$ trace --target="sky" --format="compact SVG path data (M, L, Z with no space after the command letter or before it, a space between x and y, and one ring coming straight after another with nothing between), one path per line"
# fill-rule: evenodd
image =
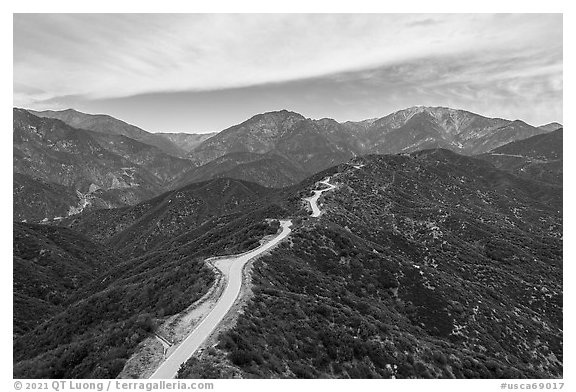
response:
M355 121L384 116L395 111L416 105L449 107L467 110L490 117L521 119L534 125L563 121L563 43L561 14L42 14L14 14L13 106L39 110L72 108L89 113L106 113L152 132L177 132L200 133L219 131L264 112L285 109L294 111L311 118L333 118L339 121Z

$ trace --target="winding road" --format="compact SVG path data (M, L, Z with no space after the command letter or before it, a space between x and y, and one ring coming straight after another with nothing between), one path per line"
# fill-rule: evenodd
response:
M241 289L243 276L243 268L250 260L275 246L290 234L292 222L289 220L280 220L282 230L278 235L271 240L257 248L248 252L238 255L222 258L215 258L214 265L221 271L226 282L226 286L221 296L215 306L210 312L186 338L159 367L150 377L152 379L170 379L175 377L181 365L187 361L198 349L210 335L230 310L238 297Z
M288 220L280 220L282 230L278 235L266 243L255 249L242 254L225 257L219 257L208 259L212 261L214 266L220 270L226 282L226 286L215 306L187 337L181 342L150 377L152 379L171 379L175 377L181 365L189 359L209 337L230 310L240 295L242 284L244 267L250 260L274 247L291 233L292 222ZM312 217L318 217L322 214L317 202L322 193L333 189L336 187L329 183L330 177L319 182L327 186L325 189L315 190L313 196L303 199L309 202L312 209Z
M330 177L326 179L319 182L321 183L328 186L328 188L323 189L314 191L314 196L307 198L303 199L309 202L312 209L312 213L311 217L318 217L321 215L321 211L319 207L318 206L317 202L322 193L331 190L335 188L335 186L329 183Z

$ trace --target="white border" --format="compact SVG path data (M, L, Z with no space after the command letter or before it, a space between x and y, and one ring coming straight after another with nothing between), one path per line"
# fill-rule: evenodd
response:
M11 150L12 88L13 63L9 60L12 53L12 14L21 12L28 13L80 12L149 13L189 12L206 13L218 12L245 13L255 12L294 13L304 12L315 13L413 12L424 13L451 12L480 13L489 12L564 13L564 108L574 110L573 90L568 86L574 86L574 26L576 21L569 1L552 0L523 2L519 1L485 0L478 2L470 2L451 0L426 1L422 0L400 1L389 3L363 0L347 1L314 2L309 0L295 0L278 4L268 1L245 0L241 1L207 1L201 2L167 0L143 3L113 0L101 0L97 2L87 2L67 0L33 0L3 4L0 25L2 30L3 68L2 113L3 125L1 135L3 185L1 200L3 208L2 221L2 296L5 300L3 310L10 309L2 324L3 348L0 389L6 391L13 390L12 371L12 299L12 256L11 252L12 240L12 190ZM318 380L289 381L283 380L216 380L216 391L233 390L287 391L297 388L320 390L327 388L341 390L384 390L388 389L405 391L418 390L443 391L499 391L500 380L342 380L338 381ZM564 375L565 391L576 390L574 383L574 311L570 298L574 298L573 280L576 276L573 264L575 239L574 210L570 197L574 195L573 174L576 168L574 157L568 153L565 157L564 201L565 253L564 276L565 296ZM565 140L565 151L569 153L576 143L571 110L564 110ZM531 382L538 380L525 380Z

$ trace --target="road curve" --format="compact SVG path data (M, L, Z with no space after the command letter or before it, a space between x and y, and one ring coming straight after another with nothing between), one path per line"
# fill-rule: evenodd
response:
M319 198L322 193L333 189L335 188L335 186L329 183L330 177L329 177L324 180L320 181L323 184L328 186L328 188L323 189L314 191L314 196L307 198L303 199L309 202L312 209L312 213L311 217L318 217L321 215L321 211L318 206L317 202Z
M221 296L215 306L210 312L186 338L159 367L150 377L152 379L170 379L175 377L181 365L187 361L198 349L210 335L229 311L238 297L242 286L243 268L250 260L275 246L290 234L292 222L289 220L280 220L282 230L277 236L263 245L251 251L235 256L217 259L214 264L222 273L227 283L225 288Z

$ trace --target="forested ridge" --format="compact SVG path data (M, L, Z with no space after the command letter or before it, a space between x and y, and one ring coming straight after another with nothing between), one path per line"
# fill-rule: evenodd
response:
M185 309L205 294L215 279L203 259L213 256L238 253L257 247L261 239L278 231L277 218L292 218L293 233L273 251L257 260L252 269L252 296L233 327L219 335L217 345L192 358L180 371L180 377L304 377L366 378L455 377L549 378L562 376L562 186L520 177L478 159L465 157L446 150L436 149L397 155L359 157L311 176L297 185L276 190L243 181L223 178L190 185L134 206L86 212L51 225L14 224L20 234L14 238L15 255L40 272L45 255L68 253L70 267L93 260L90 251L108 256L87 275L65 268L59 276L38 274L54 283L64 277L77 284L55 289L63 299L36 293L39 300L50 302L50 312L34 320L24 312L16 313L21 332L14 339L14 376L21 378L114 378L142 340L151 335L164 319ZM305 202L319 181L329 176L336 188L320 198L321 218L311 218Z
M445 150L429 150L406 155L358 157L354 163L363 167L356 169L351 165L341 165L331 179L338 189L325 194L323 208L326 212L320 219L303 218L301 225L295 228L290 241L256 262L253 273L254 297L245 308L235 327L221 335L217 346L190 360L180 373L181 377L229 377L240 373L242 377L335 378L537 378L562 377L562 202L559 187L521 179L479 160L460 156Z

